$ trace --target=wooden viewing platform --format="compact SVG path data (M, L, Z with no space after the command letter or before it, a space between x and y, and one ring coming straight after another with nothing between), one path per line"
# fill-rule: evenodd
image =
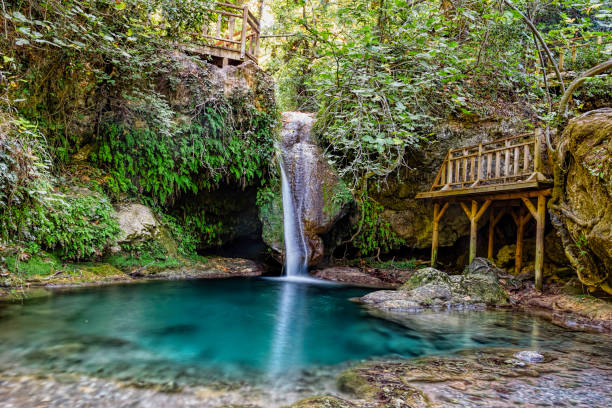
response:
M437 258L439 223L451 203L459 203L470 222L470 243L469 258L470 262L476 257L478 222L489 209L488 258L493 258L494 230L496 225L505 214L510 214L517 225L517 233L515 270L520 272L522 263L523 235L526 223L533 217L537 225L535 269L537 287L541 290L542 280L543 254L546 198L551 194L552 181L545 165L543 146L543 132L538 130L534 133L527 133L476 145L449 150L434 181L430 191L417 194L416 198L433 200L434 205L431 264L435 266Z
M219 2L209 11L216 16L216 23L203 26L202 32L192 34L193 41L188 43L179 43L181 48L192 53L212 57L214 62L221 66L236 65L246 61L258 62L260 37L260 21L249 9L247 5L237 5Z

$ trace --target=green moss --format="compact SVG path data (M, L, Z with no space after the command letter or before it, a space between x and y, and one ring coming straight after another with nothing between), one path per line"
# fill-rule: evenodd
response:
M343 392L357 396L361 398L372 398L376 393L376 388L369 383L360 373L357 369L349 369L339 375L337 381L338 388Z
M410 278L398 289L407 291L423 286L429 283L442 283L450 286L450 280L449 276L445 273L438 270L434 268L429 267L418 270L410 276Z
M130 271L136 268L149 268L168 269L177 268L182 266L186 263L175 257L171 257L160 259L149 254L144 254L137 257L126 255L117 255L106 258L105 261L110 265L123 271Z
M10 255L5 258L5 263L9 271L18 276L24 278L28 278L34 276L47 276L53 274L59 269L61 269L61 263L55 256L45 253L41 253L30 257L27 261L19 261L17 255Z
M355 405L345 400L336 397L330 396L316 396L301 400L291 405L289 408L350 408L355 407Z

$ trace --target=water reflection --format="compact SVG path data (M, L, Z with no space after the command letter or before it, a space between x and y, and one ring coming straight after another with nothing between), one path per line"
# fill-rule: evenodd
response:
M304 333L304 329L307 323L307 314L298 312L306 310L305 304L307 288L306 284L297 282L285 281L281 285L278 297L278 304L276 318L272 338L270 357L268 371L268 375L273 377L279 375L289 367L298 365L302 360L302 352Z

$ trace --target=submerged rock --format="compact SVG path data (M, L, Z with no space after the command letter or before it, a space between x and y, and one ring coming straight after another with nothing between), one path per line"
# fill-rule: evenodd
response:
M525 351L521 351L514 354L514 358L523 361L530 363L536 363L540 362L544 360L544 356L538 352L536 351L527 350Z
M377 309L396 312L400 311L417 312L425 309L448 310L481 309L487 306L503 306L508 304L508 296L500 284L499 277L502 272L488 261L481 258L476 258L473 263L466 268L462 275L450 276L443 272L431 267L416 271L405 284L395 291L380 291L369 294L361 298L361 301Z
M289 408L352 408L357 406L346 400L331 396L318 396L301 400L293 404Z

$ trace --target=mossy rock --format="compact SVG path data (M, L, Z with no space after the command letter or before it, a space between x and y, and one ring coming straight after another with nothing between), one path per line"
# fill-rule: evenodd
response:
M330 396L316 396L301 400L295 403L287 408L352 408L356 406L350 402L336 397Z
M448 274L431 267L427 267L416 271L411 276L399 289L401 290L408 291L413 289L418 288L430 283L445 285L452 285Z
M337 379L337 383L339 390L350 395L354 395L360 398L371 398L375 396L377 391L375 387L368 382L366 378L363 377L357 369L349 369L340 374Z
M500 306L508 304L508 297L497 279L487 275L477 274L462 275L457 291L470 297L472 302L483 303L489 305L498 305Z

